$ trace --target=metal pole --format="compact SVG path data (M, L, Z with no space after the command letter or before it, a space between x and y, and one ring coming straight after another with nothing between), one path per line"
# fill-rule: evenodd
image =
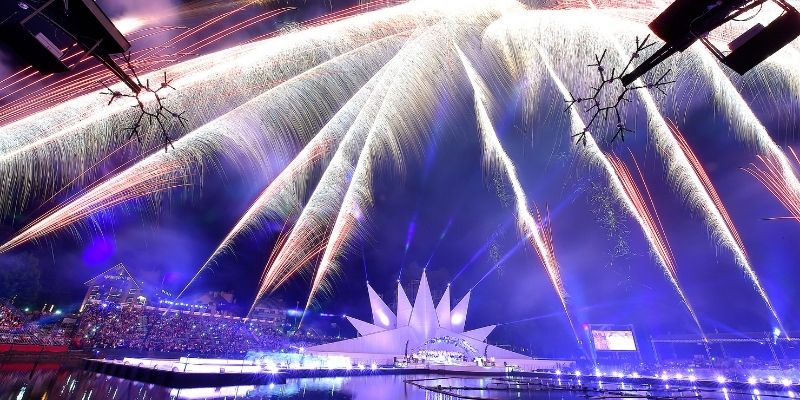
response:
M654 354L656 363L660 363L660 359L656 344L651 335L650 339Z
M638 342L636 333L633 325L629 325L630 330L633 337L635 347L639 362L643 361L639 344Z
M768 337L767 339L767 343L774 360L777 364L779 362L777 354L775 351L773 344L773 339Z
M55 0L49 0L44 4L38 8L32 13L31 14L20 21L20 25L23 25L29 20L35 16L41 13L44 9L52 4Z
M780 340L776 340L776 344L780 351L783 359L787 359L788 361L788 357L783 346L781 345Z

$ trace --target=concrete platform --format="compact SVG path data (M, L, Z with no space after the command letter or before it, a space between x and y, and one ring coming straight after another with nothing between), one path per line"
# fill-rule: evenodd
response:
M121 378L173 388L187 388L218 387L256 384L260 385L273 383L277 384L286 383L286 374L282 372L247 372L237 371L235 367L228 370L221 370L217 368L216 372L206 371L185 372L179 370L175 367L171 368L158 368L151 365L133 364L126 364L120 361L87 359L84 365L85 370Z
M276 384L286 383L286 379L314 378L321 377L342 377L388 375L451 375L474 376L534 376L528 372L510 372L501 367L481 367L473 365L452 365L422 364L402 368L359 365L333 368L305 368L301 367L278 369L274 367L270 368L252 361L242 360L187 358L177 359L127 358L120 360L96 359L88 359L84 361L84 370L127 379L173 388L222 387L226 386Z

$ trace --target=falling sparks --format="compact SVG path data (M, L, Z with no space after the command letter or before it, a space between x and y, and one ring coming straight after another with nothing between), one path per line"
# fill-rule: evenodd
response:
M607 176L612 191L639 224L659 264L664 271L702 335L703 330L694 310L685 295L677 279L677 273L671 251L664 235L660 223L656 224L649 207L642 197L627 169L616 158L607 156L598 146L591 132L587 130L586 143L582 150L591 163L601 166ZM536 54L542 61L544 69L556 86L561 96L566 100L570 98L570 94L563 82L554 71L553 66L543 49L535 47ZM584 130L586 127L577 111L570 109L570 120L575 129Z
M269 171L271 167L262 160L269 160L264 149L271 149L273 158L281 151L291 153L293 149L287 146L290 136L305 132L311 137L316 130L311 126L303 126L282 119L256 118L258 111L281 104L288 110L293 109L307 118L301 122L327 119L320 115L322 105L328 104L328 112L332 112L338 105L353 94L349 91L359 84L355 79L372 75L380 64L381 57L371 57L372 63L360 62L361 52L357 50L320 65L266 92L233 111L174 142L174 148L166 153L153 154L89 190L88 193L35 221L14 238L0 247L0 251L4 251L62 228L80 219L119 203L153 192L151 181L140 177L147 177L187 183L188 171L200 169L204 159L212 156L203 154L204 150L224 145L233 156L236 152L238 163L247 163L257 170ZM322 84L326 83L326 74L347 74L351 80L349 85L338 86L298 96L298 89L307 85ZM391 47L382 49L384 55L389 55ZM264 137L263 132L274 132L273 136Z
M625 54L614 35L623 32L633 36L641 32L641 26L616 17L583 13L572 9L559 14L552 11L534 11L515 17L506 24L493 26L487 34L497 46L498 57L512 67L519 64L519 58L532 54L556 51L573 41L581 43L581 48L595 49L611 45L618 57L625 59ZM697 172L675 138L670 132L669 125L659 109L656 100L651 93L643 91L638 93L638 99L643 106L654 147L666 165L668 178L682 198L686 198L689 206L700 213L712 234L717 238L720 244L732 252L738 265L742 268L778 324L783 325L770 299L753 268L745 250L735 238L734 234ZM727 105L726 112L740 120L749 122L748 126L756 126L744 138L768 149L780 160L785 160L783 154L775 149L774 143L727 79L718 75L719 66L715 64L715 68L711 69L716 89ZM567 70L567 81L583 85L588 83L572 69ZM680 61L685 65L680 70L685 75L689 66L701 70L707 66L696 60L687 63L685 58ZM605 25L614 27L595 33L599 18L610 18ZM796 177L786 172L787 168L783 168L788 185L795 187ZM587 152L599 155L603 151L589 143ZM594 41L595 46L583 46L586 40ZM552 64L548 69L553 72L560 67ZM571 98L568 91L564 97L567 102ZM589 59L594 59L591 53L584 55ZM676 65L666 65L661 68L670 68ZM627 204L629 211L636 208ZM644 222L638 221L645 231ZM590 30L592 37L586 37ZM542 83L534 81L533 86ZM541 24L546 19L549 24ZM539 29L530 29L531 25ZM653 74L662 74L661 70ZM657 248L652 240L651 245ZM704 57L712 57L704 53ZM557 60L563 64L565 60Z
M373 18L358 17L296 33L232 48L171 66L166 70L176 89L169 99L175 109L192 111L187 116L189 130L195 130L275 87L302 74L308 76L319 71L308 72L326 62L352 61L350 55L369 60L366 65L378 64L388 52L396 50L389 41L400 42L404 38L397 36L417 28L422 10L407 10L409 13L391 13L379 11ZM83 96L56 106L43 112L0 128L0 192L5 194L0 200L0 215L13 213L12 207L21 207L30 202L49 197L64 185L83 173L107 154L118 149L126 138L120 127L126 126L135 115L130 102L121 101L108 105L107 100L95 94ZM150 149L158 138L157 127L146 125L140 130L144 141L140 148ZM305 131L308 120L297 120L298 129ZM316 83L333 91L331 78L326 82ZM158 80L160 73L140 78ZM225 101L207 102L214 98L224 98ZM89 181L93 176L86 175L81 180ZM306 87L308 91L314 83L310 81ZM318 82L326 77L314 77ZM268 116L276 120L281 117Z
M624 191L632 206L637 219L651 242L652 247L670 282L678 294L704 338L702 327L694 310L687 298L679 282L674 257L650 193L638 164L635 165L647 197L644 197L635 180L626 166L619 158L610 155L608 159Z
M759 163L753 163L742 169L759 181L786 209L790 215L786 217L772 217L767 219L790 219L800 221L800 194L784 183L784 172L781 163L773 158L759 155L758 157ZM795 165L800 165L800 161L793 148L788 148L793 157Z
M357 241L368 240L374 173L386 165L400 176L431 142L434 120L449 110L437 107L446 100L468 98L476 114L484 167L501 202L512 207L523 245L534 249L574 331L565 287L548 218L532 207L514 162L504 148L492 121L491 100L504 76L514 76L513 86L529 90L529 101L544 102L545 85L554 84L562 98L569 99L569 89L585 89L591 84L582 67L600 49L611 46L609 58L626 58L618 38L635 36L663 3L659 1L553 1L550 9L528 10L512 0L416 1L393 6L391 0L378 0L290 26L215 53L199 55L221 41L293 10L290 6L253 14L243 12L252 2L242 0L233 9L191 28L166 25L146 27L144 20L119 25L133 32L130 40L146 40L174 30L177 34L162 44L132 53L132 65L154 80L164 69L175 81L174 107L192 111L186 131L168 153L160 152L156 126L143 126L141 146L119 134L135 116L128 102L111 103L96 94L99 82L110 77L101 67L84 65L75 49L65 49L68 58L81 72L69 78L40 77L28 67L0 80L5 103L0 116L0 199L0 219L37 206L37 216L0 247L0 253L83 224L89 226L94 215L131 202L144 203L177 188L202 188L203 175L229 165L256 178L259 193L187 284L192 284L223 255L233 250L238 237L275 219L285 223L258 283L256 301L300 274L310 271L311 285L307 306L326 288ZM780 326L780 319L751 264L742 239L703 166L677 128L663 115L666 106L645 89L631 97L637 111L619 114L619 124L642 113L648 121L647 135L675 190L702 219L719 243L731 251ZM678 80L691 76L706 82L742 142L755 146L763 155L745 170L759 180L789 211L789 218L800 219L800 183L794 171L800 160L791 160L777 145L716 61L697 45L662 68L674 68ZM571 149L604 174L609 191L641 228L651 252L701 332L700 323L678 280L678 266L642 171L633 157L635 171L596 140L583 122L580 110L569 110L570 130L586 131L586 145ZM796 94L800 80L790 61L800 58L794 47L767 61ZM413 221L405 237L406 252L413 236ZM550 58L555 51L569 52L570 57ZM526 115L533 114L533 105L527 104Z
M536 251L555 290L558 295L571 327L575 331L567 302L568 296L563 284L559 265L555 256L550 235L541 230L536 218L528 208L528 200L517 174L516 168L511 159L503 148L492 124L486 105L487 100L481 79L466 56L458 48L458 53L474 92L476 110L483 147L484 165L491 170L497 171L510 181L513 190L518 228L523 236L529 239L531 245ZM580 341L576 332L575 337Z

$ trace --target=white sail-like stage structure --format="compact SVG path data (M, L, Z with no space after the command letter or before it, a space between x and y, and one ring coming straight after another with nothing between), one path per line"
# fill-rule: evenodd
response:
M515 365L528 369L552 369L571 363L561 360L550 360L536 359L485 343L487 336L494 330L495 325L465 331L465 325L470 299L470 291L451 309L449 285L438 305L434 304L426 274L423 272L413 306L399 282L397 286L397 309L395 314L368 283L367 287L372 313L372 323L348 316L346 317L358 332L359 337L317 346L306 349L309 354L324 356L344 356L358 362L383 364L392 363L396 358L405 357L424 352L446 352L462 354L465 365L471 363L474 358L482 357L494 360L497 365Z

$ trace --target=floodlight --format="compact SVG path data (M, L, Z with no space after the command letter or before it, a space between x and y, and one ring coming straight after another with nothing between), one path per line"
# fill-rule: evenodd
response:
M676 53L684 51L697 41L702 43L723 63L739 74L745 73L788 44L800 35L800 12L785 0L771 0L784 10L781 15L766 26L757 24L729 44L729 50L727 54L713 45L707 38L708 34L715 29L760 6L768 0L676 0L649 24L651 32L665 42L663 46L630 72L621 78L623 85L629 85L659 64Z
M42 3L25 1L10 1L0 5L0 42L4 43L20 58L30 63L35 69L44 74L63 72L68 71L72 66L65 63L67 49L77 45L86 55L94 57L137 94L140 90L139 85L113 60L112 55L124 53L129 50L130 44L108 17L93 0L47 0Z

